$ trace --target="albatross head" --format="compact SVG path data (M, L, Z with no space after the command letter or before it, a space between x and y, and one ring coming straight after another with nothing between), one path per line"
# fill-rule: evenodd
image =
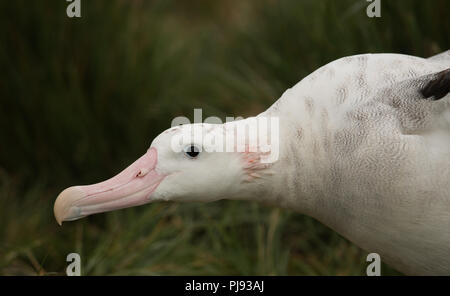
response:
M241 199L256 194L255 190L264 190L262 180L269 176L271 164L263 161L268 152L263 152L252 146L251 141L245 141L243 150L236 149L238 143L233 139L236 134L236 127L242 124L245 120L223 124L192 124L174 127L167 130L155 138L147 152L132 164L117 175L108 180L92 185L70 187L61 192L54 203L54 212L56 220L60 225L64 221L76 220L89 215L124 208L140 205L156 201L213 201L226 198L231 199Z

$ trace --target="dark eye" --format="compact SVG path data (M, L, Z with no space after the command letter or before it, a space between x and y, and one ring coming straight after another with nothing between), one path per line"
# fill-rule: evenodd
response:
M189 158L195 158L200 154L200 150L197 146L193 145L189 145L185 147L184 152Z

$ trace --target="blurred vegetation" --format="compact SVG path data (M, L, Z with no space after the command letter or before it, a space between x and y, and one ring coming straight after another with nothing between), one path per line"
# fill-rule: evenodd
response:
M254 203L224 201L208 204L156 204L94 216L59 227L52 216L53 201L59 192L70 185L92 183L111 177L145 152L154 137L169 126L174 117L184 115L193 118L193 108L202 108L205 116L250 116L267 109L289 87L321 65L343 56L368 52L396 52L426 57L450 48L450 2L445 0L406 0L398 1L382 0L382 18L370 20L365 13L368 2L362 0L246 1L171 0L151 1L134 0L82 1L82 19L69 19L66 15L67 2L62 0L40 1L0 1L0 275L64 274L67 254L73 252L81 253L83 275L365 275L367 253L311 218L289 211L265 207ZM399 274L387 266L383 266L382 274Z

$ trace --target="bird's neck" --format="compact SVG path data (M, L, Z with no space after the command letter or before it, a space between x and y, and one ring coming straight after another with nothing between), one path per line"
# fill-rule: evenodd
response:
M279 158L270 169L271 173L269 185L264 187L266 200L275 205L288 208L316 217L320 215L326 205L326 201L333 195L333 167L331 159L332 151L332 136L329 121L332 112L327 109L326 105L320 105L320 102L313 97L304 97L296 95L301 91L302 85L298 84L294 89L287 90L281 98L266 111L257 116L277 117L279 121ZM311 111L312 103L315 110Z

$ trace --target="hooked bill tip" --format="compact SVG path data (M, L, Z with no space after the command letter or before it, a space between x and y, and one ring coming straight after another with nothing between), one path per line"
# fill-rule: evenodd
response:
M54 215L57 222L61 227L63 222L64 221L74 217L68 217L73 215L74 213L72 205L76 200L78 200L84 196L84 192L76 187L69 187L60 193L57 198L54 205Z

